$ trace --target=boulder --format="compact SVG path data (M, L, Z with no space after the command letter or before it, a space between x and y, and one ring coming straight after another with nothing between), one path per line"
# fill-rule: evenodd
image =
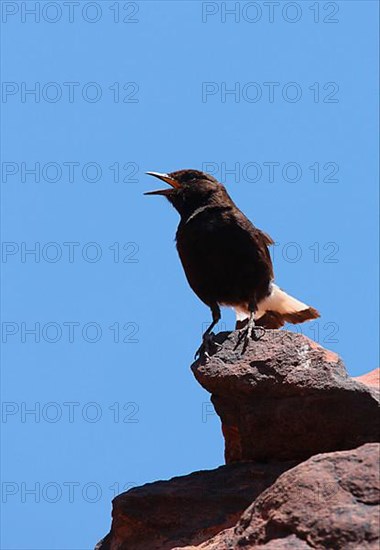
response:
M238 331L218 334L214 340L222 346L216 347L210 358L203 357L191 366L197 380L211 395L211 400L222 423L222 429L225 440L225 457L226 463L250 460L304 460L318 453L355 448L365 443L379 441L378 425L376 421L378 413L379 393L376 389L353 379L348 375L342 361L336 354L325 349L303 335L284 331L272 330L266 332L261 339L251 342L243 354Z
M213 470L196 472L188 475L133 488L114 499L111 532L97 545L96 550L241 550L245 549L286 550L326 549L343 550L379 550L379 469L378 390L378 370L354 379L349 377L340 358L302 335L284 331L270 330L259 340L250 342L243 354L239 331L218 334L209 357L205 355L192 365L193 373L201 385L211 393L211 399L221 420L225 443L226 465Z
M282 474L273 485L264 491L241 516L235 527L223 531L201 545L178 547L172 550L306 550L310 549L329 550L378 550L380 546L380 495L379 472L380 444L366 444L358 449L317 455Z
M178 546L189 544L199 544L221 531L234 525L241 514L262 491L272 484L277 477L294 463L265 464L251 463L242 463L219 467L214 470L196 472L186 476L176 477L167 481L160 481L133 488L113 499L113 520L110 534L98 544L97 550L168 550Z

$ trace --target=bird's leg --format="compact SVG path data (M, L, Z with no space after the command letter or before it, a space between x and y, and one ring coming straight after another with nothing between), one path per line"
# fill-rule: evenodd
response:
M246 339L248 340L252 338L252 337L257 340L261 338L264 334L265 332L265 328L261 326L257 326L255 323L255 312L251 310L249 320L247 328Z
M203 334L202 339L202 344L198 349L195 354L195 359L199 358L200 356L204 354L208 357L210 352L211 342L213 345L217 345L213 340L212 331L219 321L221 317L221 312L219 306L215 304L211 306L210 305L212 314L212 322Z
M240 344L242 338L244 338L242 353L244 353L248 345L248 344L252 337L256 340L258 340L263 336L265 332L265 328L260 326L256 326L255 321L255 313L257 308L255 302L251 302L249 305L250 316L247 325L242 329L242 333L238 340L238 344Z

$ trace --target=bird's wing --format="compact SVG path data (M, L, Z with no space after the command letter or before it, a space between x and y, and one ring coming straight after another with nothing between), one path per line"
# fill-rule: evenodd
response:
M234 220L238 225L251 234L251 236L261 244L268 246L275 244L275 241L271 238L269 234L259 229L237 208L233 213Z
M256 231L261 234L261 236L266 245L269 246L273 245L275 242L268 234L256 228Z
M233 223L237 225L246 237L248 239L253 243L259 261L264 263L267 267L270 279L274 279L273 268L270 253L268 247L274 243L273 239L266 233L255 227L253 224L241 211L237 210L232 213Z

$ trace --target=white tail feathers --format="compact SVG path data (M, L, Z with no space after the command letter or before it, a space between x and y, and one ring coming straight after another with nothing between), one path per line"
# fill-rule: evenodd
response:
M258 309L256 317L259 318L267 311L270 310L283 314L288 313L293 313L301 311L308 309L309 306L305 304L293 297L289 295L278 287L277 285L272 285L272 293L266 298L258 304Z
M278 328L282 326L287 322L295 324L320 317L318 311L304 303L289 295L277 286L273 284L271 294L259 303L255 316L256 323L267 328ZM249 317L249 311L247 306L235 306L237 322L242 322Z

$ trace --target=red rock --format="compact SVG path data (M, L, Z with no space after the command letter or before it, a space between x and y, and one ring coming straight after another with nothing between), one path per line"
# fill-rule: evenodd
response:
M237 332L217 334L216 341L224 344L209 359L195 362L192 367L195 376L201 385L212 394L211 400L222 422L222 429L225 440L225 453L226 463L244 460L303 460L317 453L354 448L365 443L379 441L379 435L375 420L378 413L378 391L349 377L341 360L336 354L326 350L302 335L284 331L270 330L260 340L251 342L248 349L242 355Z
M220 536L221 544L225 544L227 550L262 548L268 550L292 548L304 548L353 550L380 549L380 537L380 495L379 472L380 444L367 444L354 450L317 455L281 475L273 485L262 493L242 515L235 528Z
M131 489L127 492L120 495L113 500L113 518L111 532L97 546L98 550L168 550L178 546L201 543L226 528L234 525L245 508L286 469L295 463L266 464L250 463L242 463L220 467L215 470L197 472L189 475L147 484L141 487Z
M301 335L275 330L267 332L261 340L252 342L242 356L237 332L218 334L217 341L225 343L206 361L198 361L191 366L197 379L212 395L211 399L222 421L227 465L211 471L203 471L134 488L114 499L111 532L96 546L97 550L300 550L313 548L331 550L379 550L379 453L377 421L379 393L373 385L374 373L369 373L355 380L349 377L340 358Z
M98 546L99 550L304 550L312 548L323 550L377 550L380 546L380 495L379 472L380 444L367 444L357 449L317 455L283 473L265 490L271 476L276 477L278 471L269 466L242 463L220 468L214 471L202 472L164 482L159 482L132 490L114 500L114 522L110 535ZM225 529L249 496L248 486L252 482L252 494L260 492L253 503L238 517L236 525ZM255 484L261 471L261 489ZM233 497L235 485L236 502Z
M369 372L357 377L354 377L353 379L366 385L372 387L376 388L380 391L380 367Z

